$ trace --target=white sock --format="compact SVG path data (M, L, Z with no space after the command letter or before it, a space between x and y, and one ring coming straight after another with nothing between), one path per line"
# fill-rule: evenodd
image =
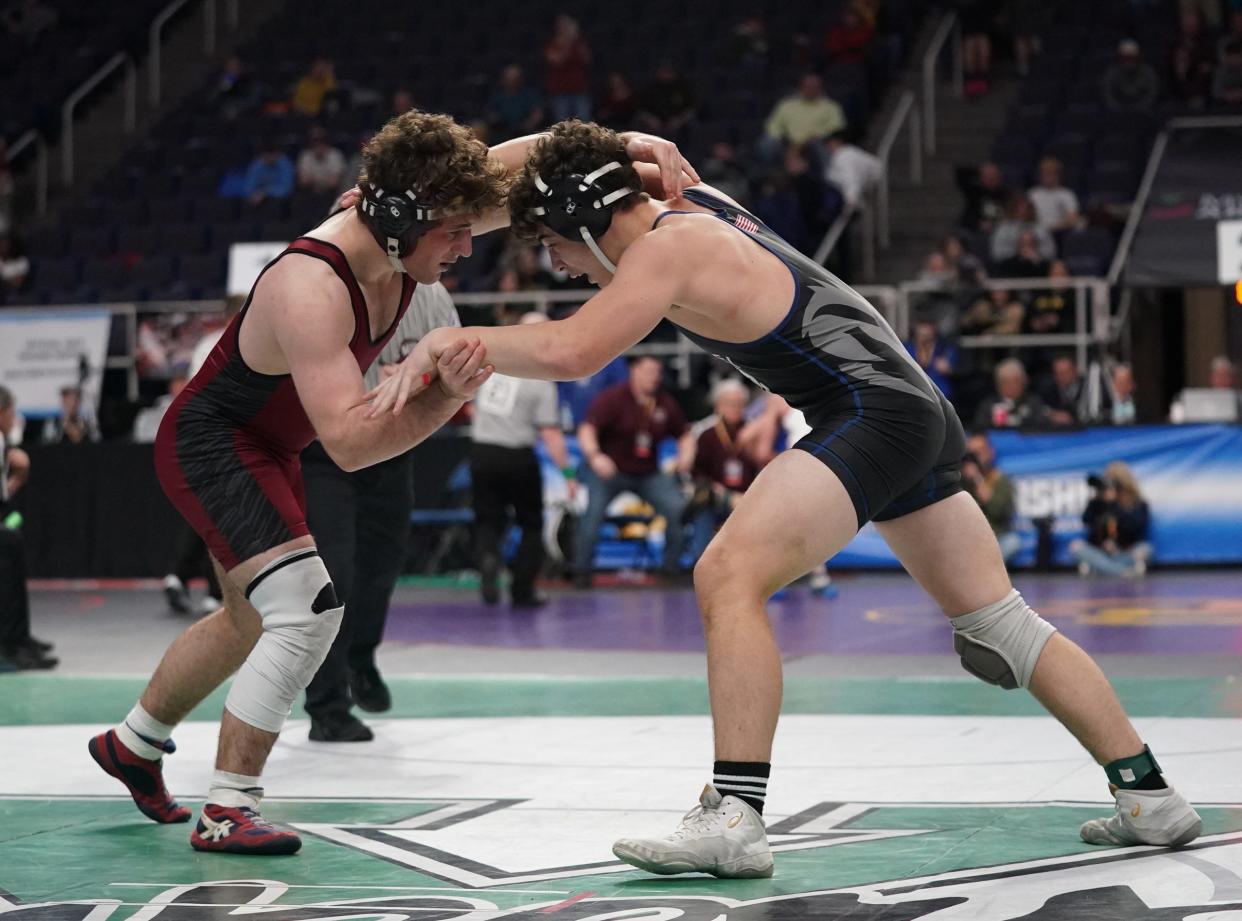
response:
M174 727L156 720L137 702L124 720L114 728L118 737L126 747L139 756L148 760L159 761L165 753L162 744L170 738Z
M247 807L257 810L264 791L258 776L243 775L216 769L213 773L206 803L227 807Z

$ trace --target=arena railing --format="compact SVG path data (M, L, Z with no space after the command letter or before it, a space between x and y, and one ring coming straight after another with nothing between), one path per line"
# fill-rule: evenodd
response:
M74 113L79 104L88 97L116 70L123 69L125 74L123 126L127 135L135 130L137 117L137 83L136 68L133 58L125 52L118 52L80 85L66 100L61 109L62 134L61 141L62 165L62 184L67 187L73 183L75 165L74 128Z
M936 153L936 114L937 64L946 44L952 39L952 70L954 91L959 97L963 93L963 76L962 39L961 30L957 14L950 9L943 16L924 54L922 62L922 119L924 135L924 150L929 156Z
M149 102L153 108L160 104L162 93L162 69L163 31L168 22L182 10L192 0L174 0L153 19L148 31L148 52ZM212 55L216 52L217 30L217 0L203 0L203 50L206 55ZM238 22L238 0L227 0L225 15L229 30L235 29Z
M8 154L9 161L13 162L19 155L29 148L33 149L35 158L35 209L37 217L43 217L47 212L49 173L48 166L49 158L47 142L42 133L35 129L29 129L9 147Z

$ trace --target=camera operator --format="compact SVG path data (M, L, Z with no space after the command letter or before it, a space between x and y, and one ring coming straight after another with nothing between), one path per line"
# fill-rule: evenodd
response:
M967 452L962 461L961 474L963 487L978 503L995 535L1004 560L1008 563L1021 546L1020 536L1012 530L1016 506L1014 487L1011 480L994 465L995 451L987 435L982 432L971 434L967 443Z
M1129 467L1120 460L1108 465L1103 476L1090 475L1087 480L1095 492L1082 516L1086 529L1086 540L1076 540L1070 544L1070 552L1078 562L1079 573L1084 576L1094 573L1135 578L1143 576L1152 551L1148 538L1149 528L1149 508Z

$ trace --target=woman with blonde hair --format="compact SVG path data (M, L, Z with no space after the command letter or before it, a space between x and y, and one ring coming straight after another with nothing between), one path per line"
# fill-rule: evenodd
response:
M1088 537L1071 542L1070 551L1077 561L1080 574L1086 576L1095 573L1133 578L1143 576L1152 551L1148 538L1150 519L1149 509L1131 469L1123 461L1114 461L1107 466L1103 477L1089 476L1088 481L1097 492L1082 515Z

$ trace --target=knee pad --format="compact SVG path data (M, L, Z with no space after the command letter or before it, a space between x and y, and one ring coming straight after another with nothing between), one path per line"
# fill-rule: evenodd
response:
M986 682L1007 689L1028 686L1040 654L1056 629L1030 608L1016 590L1012 590L1004 599L974 612L951 619L954 635L954 647L966 671Z
M226 700L226 708L241 721L269 732L280 732L298 694L306 688L326 656L338 631L344 611L322 560L314 549L304 549L282 556L263 569L248 586L245 594L262 618L263 633L236 676Z

